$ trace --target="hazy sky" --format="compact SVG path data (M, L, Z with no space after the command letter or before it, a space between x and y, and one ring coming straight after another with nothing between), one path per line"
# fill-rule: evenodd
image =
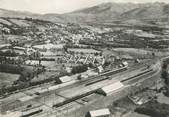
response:
M27 11L31 12L44 14L45 13L63 13L73 11L77 9L79 9L96 5L101 3L108 2L132 2L136 3L151 2L165 2L169 3L169 0L0 0L0 8L3 8L13 10Z

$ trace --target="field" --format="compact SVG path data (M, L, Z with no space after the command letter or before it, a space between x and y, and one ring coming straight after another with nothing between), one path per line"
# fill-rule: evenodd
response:
M145 50L141 49L129 48L117 48L113 50L120 52L126 52L124 53L128 52L127 53L139 54L144 55L149 53L150 51Z
M131 113L126 116L127 117L150 117L145 115L140 114L133 112L135 113Z
M55 48L59 48L57 49L63 48L63 44L53 45L55 44L45 44L43 45L35 45L34 48L41 49L45 48L48 49Z
M0 19L0 22L7 25L13 25L11 23L3 19Z
M94 49L89 49L75 48L68 48L68 51L72 51L76 53L76 52L81 53L79 52L88 53L97 53L101 52Z
M169 55L169 54L168 50L163 51L157 50L159 51L155 50L149 50L151 49L147 50L149 49L143 49L129 48L116 48L112 50L115 50L113 51L119 52L125 54L123 53L127 53L133 55L145 55L143 56L147 55L146 56L150 55L151 56L153 52L154 52L156 56L165 56Z
M30 25L26 23L21 20L14 19L10 19L10 21L17 25L25 27L28 27Z
M15 74L5 73L0 72L0 87L3 85L10 85L14 82L12 81L16 81L19 77L20 75L19 74Z
M158 97L158 102L162 103L169 104L169 98L163 95L164 94L159 94Z
M56 67L56 62L54 61L41 61L41 65L45 66L46 67L51 69L55 69ZM35 60L27 60L26 63L32 65L38 65L39 63L39 61Z

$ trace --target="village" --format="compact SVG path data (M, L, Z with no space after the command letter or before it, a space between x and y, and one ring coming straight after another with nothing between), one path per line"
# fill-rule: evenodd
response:
M112 117L109 115L119 115L118 117L125 115L129 116L134 109L139 110L137 105L143 105L148 102L154 100L158 91L162 86L156 91L154 91L157 85L160 77L161 64L159 60L168 55L169 39L169 30L161 27L135 27L103 25L96 26L71 23L64 24L25 17L26 18L0 18L0 78L0 94L2 105L1 112L4 114L19 113L20 117L27 117L34 115L38 117L43 117L51 115L61 117L64 113L68 114L67 110L70 110L70 117L74 117L75 113L78 117L84 116L89 117L95 117L95 114L99 116L99 114L105 117ZM132 104L132 109L128 107L121 107L123 103ZM82 108L85 110L77 112L76 111ZM140 91L147 88L147 90L143 92ZM164 98L160 92L160 98ZM152 86L154 89L148 89ZM98 112L91 111L95 109ZM143 79L149 77L144 81ZM12 103L7 104L8 101ZM115 97L111 95L116 95Z

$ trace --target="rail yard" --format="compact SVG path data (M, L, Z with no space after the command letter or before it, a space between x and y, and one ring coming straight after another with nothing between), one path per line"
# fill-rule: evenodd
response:
M142 82L158 75L161 70L161 61L159 60L152 60L154 61L147 60L149 61L145 61L142 63L137 63L137 66L125 66L121 68L110 71L91 77L89 77L83 80L78 81L78 79L59 84L56 84L52 82L34 87L15 92L15 93L11 94L5 98L1 98L1 103L3 107L4 111L20 111L21 113L21 117L37 116L41 117L42 116L56 116L54 115L61 116L66 115L69 111L72 112L76 110L85 106L91 105L97 100L106 97L102 94L97 92L99 91L98 90L106 86L114 84L118 82L122 83L123 84L122 88L118 88L111 91L111 95L116 95L116 93L131 89L130 88L130 86L134 85L139 82L141 83Z

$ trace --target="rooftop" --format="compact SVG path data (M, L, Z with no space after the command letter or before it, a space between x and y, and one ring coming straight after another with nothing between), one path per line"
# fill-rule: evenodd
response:
M110 115L110 113L109 109L105 108L105 109L96 110L92 111L89 112L91 116L92 117L99 117L103 115Z

